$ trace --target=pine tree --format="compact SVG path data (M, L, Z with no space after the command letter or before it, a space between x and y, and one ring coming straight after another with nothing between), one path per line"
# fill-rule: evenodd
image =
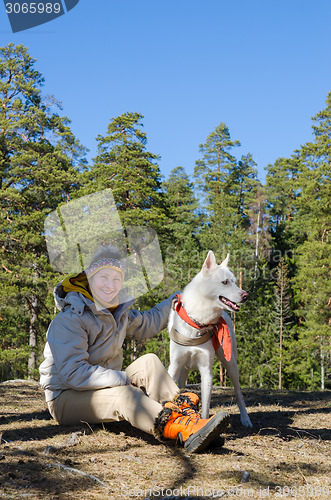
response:
M267 198L265 189L262 185L257 188L255 195L255 199L251 201L249 208L250 225L248 239L252 248L254 249L254 279L256 280L261 271L265 272L265 268L264 264L270 259L271 239L268 223L268 215L266 209L266 204Z
M198 237L199 228L201 223L201 215L198 209L198 203L194 194L194 187L185 171L182 167L178 167L172 170L167 181L162 184L165 195L168 221L166 227L169 232L169 241L165 248L166 285L170 292L175 289L181 288L187 284L193 277L198 272L200 243Z
M323 391L326 385L330 386L330 380L325 381L327 367L330 363L329 345L330 341L330 299L331 295L330 280L331 244L330 237L331 211L330 207L331 185L331 91L327 97L325 109L318 113L313 118L314 141L306 144L301 148L300 157L302 172L298 179L298 186L300 190L300 196L298 200L298 222L304 235L304 241L297 247L297 270L295 279L296 291L296 296L298 303L297 313L300 319L299 341L314 361L314 366L310 363L310 369L320 372L320 386ZM320 366L318 371L315 366Z
M165 219L161 189L161 176L157 162L159 156L146 150L147 137L143 130L142 120L143 116L138 113L131 113L127 112L111 120L108 126L106 135L98 135L97 139L98 147L98 153L86 178L85 186L80 194L87 194L111 188L117 208L124 226L131 225L146 225L160 228Z
M249 206L253 203L256 198L257 191L261 184L260 183L257 178L257 166L250 153L241 158L229 173L229 181L227 189L228 194L233 196L232 197L231 205L236 208L236 212L239 218L238 223L242 229L248 229L250 225L250 220L248 210Z
M250 154L242 157L239 162L231 153L232 149L240 145L239 141L232 141L227 127L222 123L208 137L205 144L200 146L200 150L203 156L196 163L194 174L197 186L205 203L205 214L201 237L204 246L208 243L209 247L216 252L220 252L223 258L228 251L232 252L231 263L241 269L244 260L252 260L252 248L245 244L249 238L249 231L251 227L250 206L256 197L257 191L260 185L257 176L256 164Z
M288 327L291 322L292 311L291 304L291 289L289 279L289 270L284 258L282 257L277 267L276 274L276 281L274 291L274 303L275 307L274 318L274 326L275 334L279 347L278 354L274 355L274 357L278 362L279 369L278 370L278 388L282 390L283 384L282 378L283 372L283 353L284 341L288 335Z
M279 252L282 256L287 251L292 249L303 239L302 226L297 227L298 200L301 189L298 179L300 175L302 167L299 155L297 151L290 159L280 158L272 165L268 165L268 172L266 178L266 191L268 202L269 228L271 235L274 240L273 251L277 256ZM279 258L273 259L273 254L271 258L277 265Z
M77 173L84 163L80 161L83 150L73 135L68 125L68 120L52 111L55 103L42 96L41 89L44 81L41 74L34 67L35 61L24 46L10 44L0 49L0 212L2 230L0 254L1 264L0 270L2 303L0 310L3 319L0 323L3 353L2 358L4 377L10 373L10 364L20 370L20 376L33 375L38 353L38 341L44 333L52 312L48 297L48 286L54 276L48 262L43 227L45 216L67 198L78 182Z
M98 153L89 172L87 173L84 188L80 191L80 195L96 192L109 188L112 190L116 207L123 227L125 231L133 227L143 227L155 230L162 249L167 239L166 223L167 219L164 195L161 188L161 175L157 162L159 156L147 150L147 136L143 129L142 114L127 112L111 120L108 126L106 135L97 137L98 147Z
M211 249L218 251L222 245L227 245L229 241L229 236L233 229L233 219L231 223L231 216L234 215L229 194L231 181L230 174L237 165L236 159L231 153L232 149L240 145L240 142L231 140L230 131L223 122L207 138L205 144L200 144L200 151L202 158L196 161L194 172L194 177L206 211L204 229L203 233L208 240Z
M164 196L161 189L161 176L157 161L159 157L146 149L147 141L147 136L143 130L142 114L128 112L112 119L108 126L106 135L97 137L98 147L98 153L89 172L85 176L84 187L79 191L80 196L101 191L110 188L114 198L115 206L120 218L125 236L129 230L133 236L130 241L123 242L126 246L125 250L131 253L134 249L129 247L135 244L134 239L139 240L139 228L150 228L155 231L162 248L167 237L165 229L166 215ZM138 300L139 307L144 307L145 302L150 304L157 290L151 295ZM141 232L147 234L148 229Z
M238 365L241 384L251 387L274 387L274 367L271 362L275 347L275 336L273 328L274 295L273 284L269 275L267 263L263 263L259 262L256 278L252 274L244 276L245 290L249 290L249 299L236 315L236 333L238 349L238 357L239 361Z
M297 273L293 280L295 288L296 309L295 311L298 318L297 338L296 347L297 357L296 361L298 370L300 369L301 375L299 380L296 376L297 384L302 388L315 388L319 387L323 390L330 387L330 378L326 378L329 371L330 361L329 347L330 343L330 299L331 295L330 276L330 267L331 255L329 242L308 241L297 249Z
M246 272L252 266L253 257L256 252L256 241L252 242L251 237L251 232L258 232L258 227L254 227L254 214L252 214L252 205L255 204L261 184L257 178L257 168L251 154L244 156L240 160L229 173L229 180L226 192L229 198L229 204L232 210L230 214L230 223L233 227L230 230L230 238L231 262L241 270L245 268Z
M270 226L274 243L271 258L271 268L277 264L276 255L290 252L292 256L289 270L293 287L297 319L297 326L293 328L294 336L289 342L285 355L289 361L288 365L284 370L287 380L301 388L309 387L314 388L320 383L322 390L325 386L325 375L329 357L330 324L329 320L330 298L330 240L329 234L331 218L329 198L331 193L330 184L331 146L331 92L327 97L326 108L313 117L314 140L304 145L289 159L280 158L274 165L269 167L267 178L267 191L269 204Z

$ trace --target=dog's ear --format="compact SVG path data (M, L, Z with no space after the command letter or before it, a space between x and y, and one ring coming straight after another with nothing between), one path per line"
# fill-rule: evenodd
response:
M223 262L222 260L221 267L223 267L227 268L228 266L229 257L229 253L228 252L227 256Z
M202 271L204 275L208 275L209 274L215 269L218 267L214 253L210 250L202 267Z

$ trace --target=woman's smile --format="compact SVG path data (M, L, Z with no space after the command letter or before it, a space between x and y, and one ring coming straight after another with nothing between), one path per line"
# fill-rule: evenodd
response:
M94 294L98 297L105 302L110 302L116 297L120 290L122 286L122 274L118 271L114 269L110 268L103 268L93 275L89 280L90 287L93 295Z

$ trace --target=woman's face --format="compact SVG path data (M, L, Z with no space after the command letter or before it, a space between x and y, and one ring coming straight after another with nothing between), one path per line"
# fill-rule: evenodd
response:
M122 275L120 272L110 268L103 268L97 272L89 279L89 283L92 293L96 294L101 300L107 303L111 303L120 291L122 284Z

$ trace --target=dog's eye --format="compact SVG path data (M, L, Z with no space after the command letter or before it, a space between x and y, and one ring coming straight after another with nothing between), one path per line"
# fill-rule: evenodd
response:
M222 281L222 284L226 285L229 284L229 280L227 279L224 281Z

